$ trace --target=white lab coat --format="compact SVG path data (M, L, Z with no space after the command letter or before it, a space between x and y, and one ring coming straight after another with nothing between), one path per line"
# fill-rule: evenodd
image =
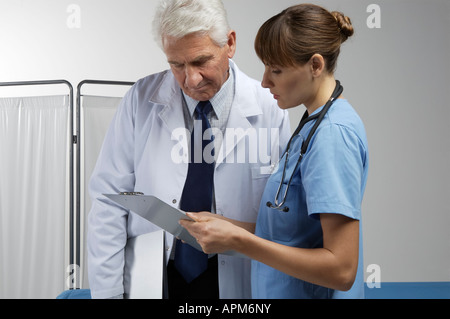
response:
M170 70L151 75L137 82L126 95L121 103L108 131L90 182L89 188L93 203L88 219L88 271L92 298L106 298L123 294L124 247L128 238L157 230L156 226L134 213L130 213L116 205L101 194L116 193L126 191L138 191L148 195L153 195L178 208L189 165L185 162L177 163L173 159L173 151L179 149L180 141L171 138L176 129L185 127L182 106L182 93ZM250 149L248 141L243 138L237 138L226 149L222 148L217 161L214 178L216 213L230 218L247 222L255 222L261 198L269 172L268 167L279 159L273 158L271 163L261 163L260 159L256 162L251 159L241 163L231 163L231 158L240 151ZM236 85L235 96L227 124L228 128L256 129L257 134L260 128L279 128L280 143L271 142L273 157L279 156L290 135L288 113L279 109L269 91L261 87L260 83L241 73L230 59L230 66L234 69L236 76ZM218 255L220 298L251 298L250 275L250 259ZM173 236L166 232L166 256L168 260L173 244ZM259 135L261 141L272 134Z

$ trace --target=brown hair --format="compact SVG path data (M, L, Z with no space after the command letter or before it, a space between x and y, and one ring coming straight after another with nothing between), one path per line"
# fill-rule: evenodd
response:
M286 66L302 65L306 64L314 54L320 54L324 57L327 71L333 73L336 67L336 63L340 52L340 45L353 35L354 31L350 19L340 12L335 11L330 12L319 6L311 4L302 4L290 7L266 21L260 28L255 39L255 49L258 56L265 64L288 67Z

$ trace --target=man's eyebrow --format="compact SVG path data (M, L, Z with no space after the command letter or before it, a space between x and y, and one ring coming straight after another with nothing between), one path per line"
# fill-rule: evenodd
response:
M189 63L194 64L199 64L204 63L208 61L213 59L215 57L212 55L202 55L197 57L192 61Z
M170 60L168 60L168 63L174 65L180 65L184 63L182 63Z
M188 64L195 65L201 65L213 59L214 57L214 55L201 55L188 62ZM172 65L179 66L186 64L183 62L179 62L171 60L168 60L168 63Z

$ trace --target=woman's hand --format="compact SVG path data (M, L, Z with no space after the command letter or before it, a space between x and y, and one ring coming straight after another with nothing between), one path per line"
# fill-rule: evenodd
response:
M242 228L235 225L230 221L221 216L206 212L201 212L197 213L187 213L187 215L195 221L180 220L180 225L187 229L191 235L195 238L202 248L205 253L221 253L230 250L236 250L236 246L238 243L240 234L246 231Z

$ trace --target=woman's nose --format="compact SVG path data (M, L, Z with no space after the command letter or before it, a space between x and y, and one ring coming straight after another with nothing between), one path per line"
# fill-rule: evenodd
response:
M262 79L261 84L263 88L269 88L273 87L273 83L270 79L267 73L268 72L264 72L263 78Z

